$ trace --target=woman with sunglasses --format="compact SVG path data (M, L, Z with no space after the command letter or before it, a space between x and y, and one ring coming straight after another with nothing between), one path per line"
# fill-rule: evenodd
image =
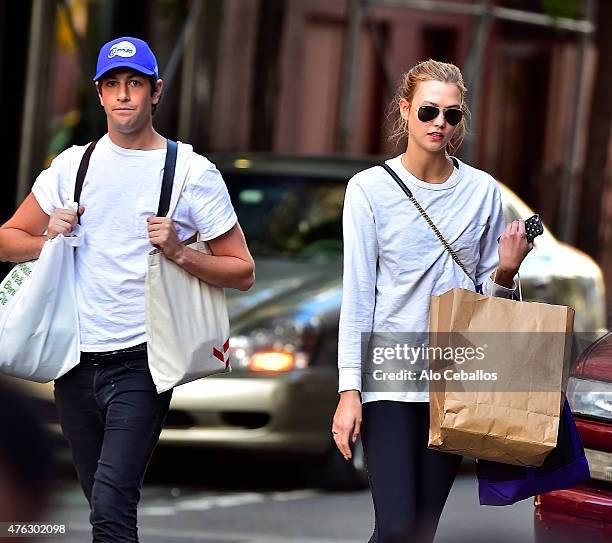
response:
M427 340L430 297L456 287L482 291L486 294L512 298L515 288L514 277L532 245L526 240L523 220L505 226L499 187L493 177L451 156L466 134L465 86L459 69L451 64L429 60L418 64L403 76L392 106L397 116L393 139L408 138L405 152L385 162L391 172L378 165L356 174L350 181L346 191L343 220L344 238L343 296L339 333L339 402L331 429L336 444L347 461L352 457L351 447L361 434L375 511L375 528L370 543L427 543L433 540L442 510L461 462L461 456L428 449L429 410L427 386L417 372L411 377L403 373L404 379L392 380L398 368L411 369L414 360L397 363L403 342L416 344ZM389 346L389 337L396 341L394 369L385 376L385 360L365 356L362 363L362 344L371 354L378 341ZM446 239L466 270L458 265L392 174L400 179Z

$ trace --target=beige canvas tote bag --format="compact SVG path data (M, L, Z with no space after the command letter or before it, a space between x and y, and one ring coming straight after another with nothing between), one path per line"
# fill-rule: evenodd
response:
M224 289L206 283L189 273L167 258L157 249L148 254L148 266L145 290L147 349L149 366L157 391L161 393L179 385L210 375L231 371L229 360L229 322ZM168 140L168 151L160 201L160 211L164 216L171 217L190 173L189 163L182 178L180 190L171 202L172 186L176 156L176 147L172 158L171 140ZM200 240L198 235L184 242L187 247L205 254L211 254L208 244ZM190 162L191 155L186 158Z

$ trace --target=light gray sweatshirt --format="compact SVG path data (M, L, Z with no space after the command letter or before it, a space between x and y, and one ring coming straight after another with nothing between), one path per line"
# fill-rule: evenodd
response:
M378 333L428 333L429 306L430 298L456 287L472 290L481 284L484 294L511 298L514 291L495 284L490 278L498 263L498 239L505 227L500 191L495 179L485 172L458 161L458 166L444 183L436 184L424 182L411 175L401 164L401 155L386 162L401 178L456 252L469 273L469 278L453 260L433 231L391 176L379 165L353 175L347 186L343 215L344 251L343 295L339 329L338 365L339 369L339 391L362 388L362 334ZM428 391L415 391L388 392L362 391L362 401L388 400L407 401L428 401Z

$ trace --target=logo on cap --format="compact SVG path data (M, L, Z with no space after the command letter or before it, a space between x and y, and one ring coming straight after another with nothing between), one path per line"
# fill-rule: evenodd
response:
M122 41L112 46L108 55L108 58L113 58L116 56L125 57L123 58L133 57L136 53L136 48L134 44L128 41Z

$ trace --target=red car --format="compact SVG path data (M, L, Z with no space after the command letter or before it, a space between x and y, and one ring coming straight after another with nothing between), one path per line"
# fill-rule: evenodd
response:
M592 543L612 542L612 331L590 345L581 355L571 371L567 394L585 450L589 463L591 478L587 484L568 490L556 491L535 496L535 543L565 543L581 541Z

